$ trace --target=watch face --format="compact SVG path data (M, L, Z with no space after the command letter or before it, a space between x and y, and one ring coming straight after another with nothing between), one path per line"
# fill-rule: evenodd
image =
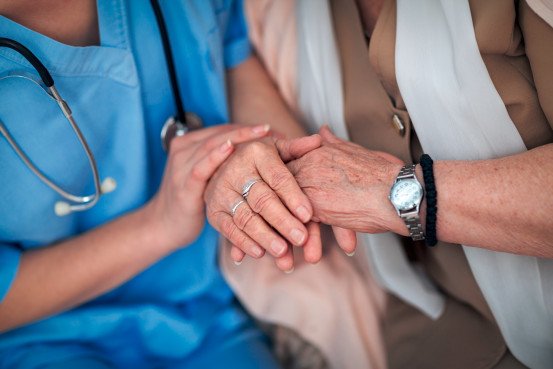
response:
M391 190L390 199L393 204L397 209L402 211L411 209L415 208L420 202L422 198L423 192L421 185L414 179L405 179L399 181L395 183Z

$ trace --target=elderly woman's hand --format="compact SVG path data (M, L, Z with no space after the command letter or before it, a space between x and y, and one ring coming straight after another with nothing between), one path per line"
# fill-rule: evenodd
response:
M205 222L205 208L203 200L203 194L209 180L218 167L232 154L237 144L261 138L269 134L267 126L255 126L221 125L190 132L183 136L174 138L171 143L164 175L160 188L156 194L145 207L145 212L151 228L162 238L162 244L172 249L189 244L197 238Z
M405 227L388 199L390 189L403 164L401 160L387 153L371 151L353 143L341 140L332 134L327 128L323 128L320 133L323 138L323 146L310 152L298 159L288 163L288 167L295 177L298 183L313 205L314 211L314 218L328 224L358 231L373 233L378 233L392 230L399 233L405 233Z
M236 255L239 250L255 258L263 256L266 251L277 258L277 266L286 272L293 268L293 258L289 244L304 247L304 252L314 259L319 257L321 247L318 225L309 223L313 213L311 203L302 191L287 168L285 163L306 153L320 146L321 142L320 136L315 135L292 140L278 140L274 138L267 138L238 145L234 154L222 164L209 183L204 196L207 207L207 216L211 224L236 247L232 252L236 261L244 255Z

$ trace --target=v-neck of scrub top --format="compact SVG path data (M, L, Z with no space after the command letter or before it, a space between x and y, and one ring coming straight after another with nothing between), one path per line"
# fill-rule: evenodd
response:
M107 77L123 84L133 86L137 85L137 75L132 56L129 50L129 41L126 28L123 23L125 18L122 0L111 0L107 1L99 0L97 4L98 23L100 36L100 45L84 46L77 46L67 45L17 23L4 16L0 16L0 35L16 40L31 50L51 73L55 81L57 77L84 76ZM0 48L0 56L18 64L32 73L36 73L23 56L5 48Z
M97 3L100 45L80 47L64 44L21 25L0 15L0 34L19 42L31 50L50 72L58 90L68 103L78 125L89 145L96 160L101 179L110 176L117 181L119 189L102 197L96 206L84 212L76 212L64 217L57 217L51 212L56 201L62 200L59 195L39 181L19 160L9 149L5 157L20 164L18 168L12 168L15 178L28 183L27 194L20 199L22 209L29 202L29 208L46 211L41 228L33 220L39 215L32 212L21 212L17 221L19 227L28 226L23 233L28 236L28 244L46 244L98 225L144 202L147 192L135 185L128 187L126 182L144 182L147 178L147 158L138 144L146 142L144 129L129 122L144 122L138 76L134 59L130 49L122 0L102 0ZM3 113L10 116L10 109L20 109L20 113L11 114L12 120L4 122L12 134L27 154L44 173L68 192L82 196L93 193L92 173L83 148L57 106L28 81L28 86L21 86L21 96L6 96L17 101L5 107L6 112L0 112L0 120ZM33 75L37 74L24 57L10 49L0 47L0 61L15 63L24 73ZM123 177L120 169L126 160L126 155L134 155L137 165L128 169ZM22 111L16 103L24 100L27 95L33 96L28 110ZM15 121L18 114L32 116L19 124ZM7 236L0 230L0 240L10 240L8 227ZM57 151L54 161L46 154ZM39 206L49 201L51 205L49 209ZM39 135L29 135L31 131L31 126ZM41 114L47 117L42 123ZM142 160L145 165L138 165Z

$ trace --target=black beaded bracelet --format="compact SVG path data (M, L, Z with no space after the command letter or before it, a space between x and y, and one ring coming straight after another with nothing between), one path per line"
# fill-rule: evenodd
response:
M437 243L436 231L437 213L437 193L434 180L433 165L433 161L429 155L423 154L420 158L420 164L422 169L425 186L427 208L426 217L426 227L425 238L427 246L435 246Z

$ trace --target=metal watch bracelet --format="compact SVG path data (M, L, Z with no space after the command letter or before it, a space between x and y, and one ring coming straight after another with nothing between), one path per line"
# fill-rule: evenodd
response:
M425 235L423 227L421 223L420 217L418 211L412 211L412 212L400 214L400 216L403 220L406 225L409 232L410 237L415 241L421 241L425 239ZM410 165L405 165L400 171L396 179L404 179L411 178L416 179L415 172L416 165L412 164Z

